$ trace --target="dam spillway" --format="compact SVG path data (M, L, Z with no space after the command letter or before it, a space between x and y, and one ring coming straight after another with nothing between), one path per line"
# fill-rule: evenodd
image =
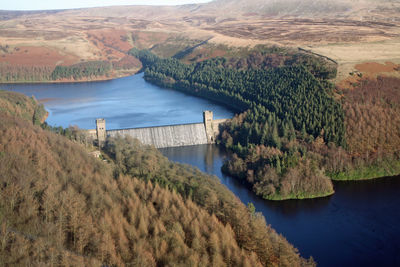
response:
M86 131L86 135L93 140L97 140L98 146L103 146L107 139L111 137L122 137L129 136L137 139L145 145L152 145L157 148L178 147L198 145L215 143L216 138L219 134L220 130L220 125L226 122L229 119L223 119L213 120L213 111L203 111L203 123L197 123L161 126L140 128L122 129L106 130L106 124L105 119L96 119L96 129Z
M196 123L190 124L175 125L154 127L140 128L129 129L113 130L107 130L106 133L107 137L128 136L139 139L143 144L149 145L153 145L157 148L175 147L195 145L206 144L208 143L208 141L205 127L203 123Z

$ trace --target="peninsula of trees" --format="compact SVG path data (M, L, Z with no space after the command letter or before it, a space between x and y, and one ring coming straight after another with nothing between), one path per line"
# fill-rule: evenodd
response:
M254 191L264 198L274 200L310 198L329 195L334 192L331 179L366 179L398 174L400 172L399 149L397 142L400 132L395 123L400 118L396 113L400 97L399 88L389 86L395 84L398 79L381 78L376 82L366 80L353 91L340 92L327 80L336 76L336 69L324 59L279 48L267 49L263 54L257 50L243 60L251 64L242 64L243 58L217 58L190 64L185 64L174 58L162 59L146 51L131 50L131 54L138 57L145 66L145 79L150 82L222 103L241 113L221 129L220 143L228 149L234 152L233 158L225 163L223 171L251 185ZM354 140L360 137L355 127L368 128L368 124L383 123L378 117L382 118L386 126L375 129L376 135L366 143ZM367 107L374 116L365 118L361 111ZM254 53L258 53L258 64L252 64ZM373 97L378 91L382 101L374 101ZM392 119L385 119L377 114L383 108L385 116ZM375 90L378 82L381 90ZM360 118L356 123L349 123Z

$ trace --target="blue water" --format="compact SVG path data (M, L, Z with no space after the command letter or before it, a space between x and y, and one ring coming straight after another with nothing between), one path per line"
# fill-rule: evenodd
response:
M266 218L267 222L297 248L304 257L313 256L320 266L400 266L400 177L369 181L344 183L335 183L335 194L331 197L309 200L274 202L264 200L256 196L245 186L233 179L222 174L220 169L228 154L215 146L206 145L201 146L161 149L162 153L172 160L193 165L208 173L215 175L246 204L251 201ZM47 122L52 125L67 127L74 124L82 128L95 128L94 119L104 117L107 121L107 129L140 127L198 122L202 121L202 110L213 110L216 118L228 118L233 116L232 112L214 103L170 90L151 85L143 80L142 75L135 76L103 82L62 84L0 85L0 89L11 89L42 100L50 113Z
M286 237L288 241L298 248L302 256L307 258L312 256L319 266L400 266L400 177L387 178L360 182L346 182L334 183L336 193L330 197L307 200L294 200L277 202L264 200L256 196L246 187L234 179L221 173L221 166L229 154L214 145L203 145L187 147L161 149L161 152L171 160L196 166L202 171L215 175L245 204L252 202L255 206L257 211L263 214L267 222L279 233Z
M201 99L168 89L163 89L146 82L143 78L143 73L133 76L102 82L54 84L28 84L0 85L0 89L8 90L23 93L29 96L35 96L39 101L43 101L49 113L47 124L65 127L76 125L83 129L95 129L95 118L106 118L106 129L120 129L200 122L204 121L201 113L205 110L213 110L215 119L230 118L234 115L230 110L206 100Z

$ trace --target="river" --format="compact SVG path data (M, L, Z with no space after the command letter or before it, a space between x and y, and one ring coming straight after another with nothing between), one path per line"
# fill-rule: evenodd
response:
M334 184L336 193L330 197L310 200L274 202L264 200L256 196L245 186L221 173L220 167L229 154L214 145L197 146L161 149L161 152L171 160L196 166L203 171L215 175L246 204L252 202L258 212L262 212L269 224L288 239L300 252L303 257L313 256L320 266L400 266L400 197L399 193L400 185L399 177L359 182L343 182ZM104 82L57 84L36 84L0 85L0 89L21 92L29 96L33 95L44 103L50 114L47 121L50 125L67 127L73 124L85 129L95 128L95 119L101 117L106 119L108 129L141 127L198 122L202 121L202 110L212 110L216 118L226 118L234 116L232 112L214 103L167 89L163 89L145 82L142 74Z

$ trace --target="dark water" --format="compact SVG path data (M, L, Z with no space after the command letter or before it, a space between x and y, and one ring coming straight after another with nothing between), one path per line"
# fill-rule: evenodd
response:
M54 126L67 127L71 125L76 125L83 129L95 129L95 118L106 118L106 129L120 129L177 124L203 122L202 114L203 110L213 110L215 119L229 118L233 117L233 113L225 108L208 101L167 89L163 89L146 82L143 78L143 73L133 76L102 82L57 84L32 84L0 85L0 89L20 92L30 96L34 95L38 100L43 101L50 114L47 123Z
M400 266L400 178L392 178L356 183L335 183L336 194L330 197L312 200L273 202L260 199L244 186L221 173L220 168L227 154L216 147L206 145L189 147L163 149L162 152L172 160L191 164L210 174L214 174L246 204L252 201L258 211L263 213L268 223L297 247L304 257L313 256L320 266ZM47 122L52 125L61 126L77 125L82 128L95 128L94 120L99 117L106 117L108 129L139 127L198 122L202 121L202 110L213 110L216 118L225 118L232 117L232 112L211 102L148 84L142 79L142 75L134 76L105 82L66 84L0 85L0 89L10 89L34 96L40 100L47 100L44 105L51 112Z
M301 253L305 257L313 256L319 266L400 266L400 177L358 182L347 182L335 183L336 194L330 197L319 199L309 200L276 202L264 200L256 196L244 186L233 179L222 174L220 169L224 160L228 155L216 146L203 145L180 148L172 148L162 149L161 152L171 160L196 166L201 170L208 173L217 175L226 186L246 204L250 202L254 203L257 211L262 212L269 224L280 233L284 235Z

